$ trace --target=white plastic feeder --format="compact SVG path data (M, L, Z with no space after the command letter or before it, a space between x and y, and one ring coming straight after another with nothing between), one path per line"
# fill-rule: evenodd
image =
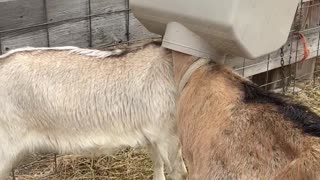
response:
M167 48L193 55L201 57L214 58L219 54L231 54L253 59L278 49L285 43L288 37L298 4L299 0L130 0L132 10L134 14L147 29L152 32L164 36L162 45Z

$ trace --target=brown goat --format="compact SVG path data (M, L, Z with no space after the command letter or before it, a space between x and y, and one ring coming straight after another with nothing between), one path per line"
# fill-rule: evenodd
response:
M294 180L306 179L310 180L320 179L320 118L306 107L289 101L285 98L272 93L265 92L251 82L244 79L225 67L213 63L209 63L194 72L180 95L178 110L178 129L182 143L183 153L189 172L189 180L244 179L274 179L281 180L285 179ZM173 59L176 83L180 81L183 74L194 61L190 56L174 52Z

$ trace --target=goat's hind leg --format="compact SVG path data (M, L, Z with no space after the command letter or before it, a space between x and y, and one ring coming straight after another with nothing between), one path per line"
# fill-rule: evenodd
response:
M6 159L4 159L1 155L0 158L0 180L4 180L9 177L9 175L11 171L13 164L10 160Z
M4 127L0 127L0 180L3 180L9 177L10 173L12 170L19 162L24 156L27 151L25 151L23 140L22 136L17 132L16 134L10 134L10 130L9 132L1 128L3 128Z
M19 153L17 150L18 148L13 147L15 146L7 146L2 144L0 147L0 180L3 180L9 177L10 173L14 167L18 160Z
M161 157L161 155L158 148L154 145L150 144L149 146L148 144L148 148L153 164L153 169L154 171L153 176L153 180L165 180L164 167L164 163Z
M298 158L293 161L289 164L281 171L274 177L271 179L276 180L280 180L284 179L289 180L299 180L303 179L312 180L319 180L320 178L320 170L319 172L320 166L320 152L319 147L313 147L308 151L304 153Z

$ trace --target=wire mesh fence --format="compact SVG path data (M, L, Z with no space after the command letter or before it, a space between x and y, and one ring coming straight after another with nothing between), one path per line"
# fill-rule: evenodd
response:
M296 89L296 83L302 80L311 80L313 85L317 85L316 81L319 77L319 73L320 69L319 65L320 37L320 5L319 0L305 2L301 1L298 7L294 23L287 42L284 46L287 52L282 58L278 55L282 54L280 49L276 52L277 56L272 55L272 53L264 57L264 59L254 63L246 65L247 58L243 60L243 65L234 69L245 76L246 72L258 67L265 66L265 71L258 75L251 76L252 80L256 82L261 87L267 90L278 88L283 88L281 92L285 93L291 86L291 93L295 93ZM299 74L299 72L305 64L309 64L306 71ZM309 41L307 40L313 41L308 45L304 44L303 41ZM271 65L277 64L277 68L270 68ZM283 65L280 63L283 57ZM278 77L276 78L270 76L275 76L275 73ZM259 78L255 78L256 76L260 76Z
M24 15L29 12L19 12L20 16L13 13L6 15L8 19L12 18L12 20L0 19L0 55L12 49L25 46L50 46L73 45L83 47L92 47L99 48L108 47L119 44L132 42L147 38L155 37L157 36L149 32L133 17L129 7L129 0L110 1L108 6L108 1L96 0L84 0L76 1L72 0L68 2L59 0L50 1L44 0L29 0L19 2L27 4L44 4L36 9L32 9L32 11L40 11L43 13ZM1 9L11 8L14 12L14 7L23 9L17 2L13 2L1 5L0 10L4 14L9 13ZM69 13L64 4L71 9ZM30 5L25 5L27 10ZM42 18L34 18L36 15ZM56 8L58 12L53 12ZM33 17L35 20L31 21ZM18 26L19 23L23 25Z

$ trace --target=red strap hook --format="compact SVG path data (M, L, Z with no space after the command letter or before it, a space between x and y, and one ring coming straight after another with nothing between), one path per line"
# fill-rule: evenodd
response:
M304 64L305 60L307 60L310 55L310 52L307 41L305 37L302 33L298 32L297 34L303 45L304 55L301 61L302 64L303 62Z

